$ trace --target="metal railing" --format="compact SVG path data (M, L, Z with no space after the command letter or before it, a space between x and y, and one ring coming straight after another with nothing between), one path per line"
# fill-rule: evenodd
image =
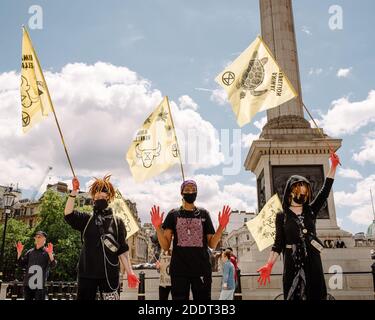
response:
M46 297L49 300L75 300L77 297L77 288L78 290L77 282L51 282L47 282L45 287ZM14 300L23 299L23 283L19 281L8 282L5 298L9 300ZM259 277L259 273L247 273L241 274L241 270L237 270L237 284L234 295L234 300L243 300L242 286L241 282L243 278L250 277ZM139 278L140 282L138 287L137 300L146 300L146 280L158 280L159 276L153 277L146 277L145 273L142 270L139 274ZM372 266L372 271L366 272L344 272L338 274L344 275L368 275L372 274L374 295L375 299L375 262ZM283 294L279 293L273 300L283 299ZM330 293L326 300L333 300L335 299ZM326 275L339 275L336 273L323 273ZM221 278L221 275L213 275L212 278ZM272 276L282 276L282 274L272 274ZM0 287L1 289L1 282Z

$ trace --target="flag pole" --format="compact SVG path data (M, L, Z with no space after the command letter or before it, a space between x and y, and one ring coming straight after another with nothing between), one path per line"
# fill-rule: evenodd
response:
M69 163L69 165L74 177L76 176L73 168L69 154L66 145L61 128L53 105L52 100L50 96L46 80L45 80L41 65L38 58L33 45L31 45L31 47L37 63L41 71L41 76L46 86L47 90L47 96L51 106L54 116L57 126L60 136L64 149L66 155ZM32 44L32 42L26 27L24 25L22 26L26 33L28 38L30 39L30 43Z
M319 127L316 122L313 118L311 114L305 104L302 101L302 104L305 110L311 119L318 130L319 134L321 135L324 140L324 141L332 152L334 152L333 148L326 139L326 138L323 133L321 129ZM341 165L340 161L339 164Z
M182 163L180 150L177 137L175 128L170 106L168 96L166 96L167 103L169 111L171 118L172 125L175 137L176 143L176 145L178 152L180 162L180 166L182 175L183 182L185 181L185 177L184 172L183 165Z

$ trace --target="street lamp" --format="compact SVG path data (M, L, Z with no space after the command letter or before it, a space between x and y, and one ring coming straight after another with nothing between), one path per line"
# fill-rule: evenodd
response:
M4 252L5 248L6 232L8 217L11 212L11 209L14 204L15 199L16 195L12 193L12 189L11 187L4 193L3 198L3 199L5 218L3 232L2 242L0 258L0 279L1 281L3 276L4 262Z

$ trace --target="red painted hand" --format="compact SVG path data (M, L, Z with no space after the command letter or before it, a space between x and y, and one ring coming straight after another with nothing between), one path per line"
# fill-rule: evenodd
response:
M229 221L229 218L231 214L231 208L228 206L226 206L224 205L222 212L219 212L218 221L219 219L219 224L222 229L225 229Z
M139 280L135 273L131 273L127 275L128 285L129 288L137 288L138 285L140 281Z
M78 191L80 187L80 185L79 181L77 177L75 177L72 179L73 191Z
M24 248L23 244L19 241L18 241L16 245L17 253L20 254L21 254Z
M259 279L258 277L258 282L260 286L265 285L266 285L267 279L269 284L270 282L270 276L272 269L273 265L270 263L268 263L256 271L260 273Z
M47 248L46 246L45 250L48 254L52 254L53 252L53 244L52 243L48 243Z
M160 217L160 208L155 205L151 208L150 214L151 216L151 221L155 229L158 229L161 225L163 221L164 212L163 212Z
M331 165L334 169L335 168L340 164L341 166L340 160L338 156L333 150L334 149L331 149L330 154Z

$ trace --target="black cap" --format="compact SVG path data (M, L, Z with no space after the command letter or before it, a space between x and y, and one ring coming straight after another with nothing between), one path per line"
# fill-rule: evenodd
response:
M43 231L38 231L34 234L37 235L41 235L45 237L46 239L47 237L47 233Z

